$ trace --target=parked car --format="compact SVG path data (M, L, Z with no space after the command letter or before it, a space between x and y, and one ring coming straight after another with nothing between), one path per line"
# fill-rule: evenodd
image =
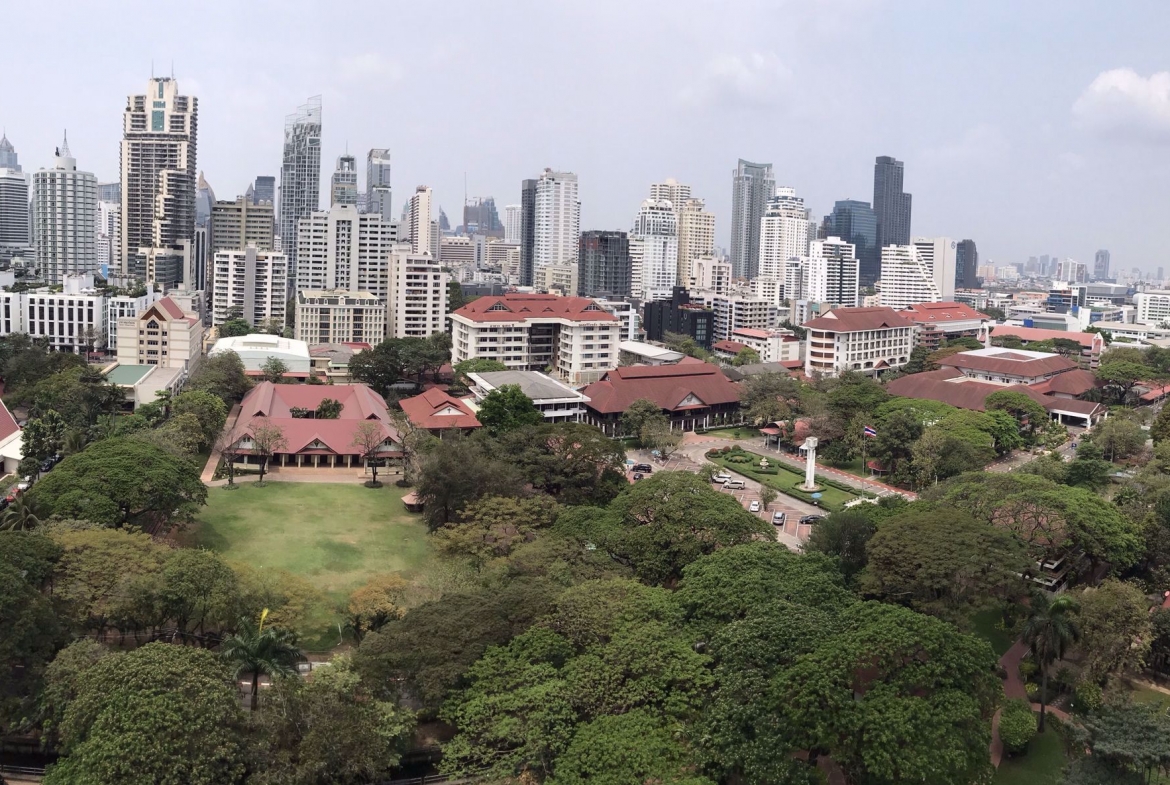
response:
M51 459L45 459L40 465L40 471L42 474L50 471L54 468L55 464Z
M639 472L637 472L633 474L633 480L636 481L644 479L644 475Z
M641 463L640 464L636 464L631 468L635 472L640 472L646 474L652 473L652 468L649 464Z
M785 524L786 520L786 513L782 511L777 511L773 513L772 522L774 525L781 526Z
M825 519L825 516L819 515L805 515L800 518L799 521L800 524L814 524Z
M746 485L745 481L736 479L728 479L723 485L724 490L742 490L746 489Z
M749 512L755 513L760 511L761 505L759 500L753 500L749 505Z
M713 483L723 484L733 479L732 478L731 475L724 473L715 474L712 478Z
M10 504L15 502L20 493L18 490L14 490L5 497L5 501Z
M18 483L16 487L16 491L22 492L26 491L31 487L31 483L27 481L23 481Z

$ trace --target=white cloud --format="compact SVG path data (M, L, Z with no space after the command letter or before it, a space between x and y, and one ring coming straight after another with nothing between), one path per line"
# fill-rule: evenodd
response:
M399 81L403 75L403 69L399 64L385 58L381 54L373 52L365 53L341 58L338 62L339 76L346 81Z
M679 92L679 98L682 103L694 106L717 105L734 108L757 108L775 105L788 93L792 80L792 72L774 52L753 52L746 55L724 54L711 59L693 81Z
M971 164L979 160L987 160L1003 156L1009 150L1009 143L1001 130L991 124L981 123L966 130L959 136L939 145L923 151L923 160L933 166L950 166Z
M1165 144L1170 142L1170 72L1162 71L1144 77L1128 67L1101 72L1078 98L1072 108L1073 116L1088 129L1104 137L1140 142Z

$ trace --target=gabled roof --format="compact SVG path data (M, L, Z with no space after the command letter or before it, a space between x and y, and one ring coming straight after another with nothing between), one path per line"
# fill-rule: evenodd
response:
M566 297L544 294L505 294L496 296L482 296L455 311L452 315L464 317L475 322L510 322L545 319L566 319L572 321L600 321L615 322L618 318L591 299L580 297Z
M410 421L418 427L426 429L469 428L477 428L481 425L468 405L463 401L453 397L441 390L432 388L417 396L400 400L400 405Z
M653 401L666 411L673 411L739 402L738 388L723 374L720 368L711 364L697 361L680 363L676 365L622 367L608 371L602 379L586 387L583 393L590 398L588 407L600 413L619 413L626 410L635 401L643 398Z
M9 439L14 434L19 433L21 429L5 404L0 400L0 444Z
M1078 368L1077 363L1063 356L1054 354L1038 357L1028 355L1003 349L993 354L984 349L970 352L961 352L937 361L940 366L962 368L990 373L1027 377L1031 378L1063 373Z
M944 325L949 322L971 321L973 320L990 321L990 317L977 311L969 305L955 302L913 303L901 312L904 317L920 324L939 324Z
M802 325L807 328L837 332L851 332L910 327L914 324L889 307L861 307L857 308L839 308L830 310L823 315L812 319Z
M1097 381L1095 375L1090 371L1079 368L1058 374L1041 383L1031 386L1035 389L1048 395L1061 394L1079 396L1097 387Z
M992 337L1014 336L1028 342L1061 339L1065 339L1078 342L1084 349L1091 349L1096 341L1103 341L1102 335L1094 333L1073 332L1008 325L998 325L992 328Z
M1093 415L1104 408L1100 404L1072 399L1063 399L1045 395L1034 386L1020 385L1002 385L979 381L962 379L960 373L953 369L943 369L936 371L907 375L891 381L886 386L887 392L894 396L938 401L959 408L976 411L985 411L984 401L990 394L1006 391L1024 394L1050 411L1062 411L1088 415Z
M731 340L720 340L712 345L712 350L727 352L733 354L738 354L746 348L746 345L740 342Z

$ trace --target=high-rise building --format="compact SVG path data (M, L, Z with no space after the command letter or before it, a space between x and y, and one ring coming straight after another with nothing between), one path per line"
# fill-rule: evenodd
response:
M626 297L631 295L631 267L629 238L626 232L598 230L581 232L580 239L578 285L580 295L587 297Z
M732 276L730 263L725 260L716 258L712 256L693 259L690 264L690 268L687 282L691 288L711 291L717 294L723 294L727 292L731 284Z
M430 254L437 262L437 255L433 252L438 243L438 236L435 230L435 224L431 221L432 209L432 189L421 184L410 198L406 207L407 211L406 224L406 240L410 242L413 254Z
M843 200L835 202L833 212L825 218L827 236L836 236L855 247L860 266L860 281L862 286L872 286L880 276L880 248L878 244L876 215L869 202L854 200Z
M465 234L473 234L491 237L503 237L504 227L499 218L493 197L474 197L465 202L463 210L463 230Z
M522 216L521 205L513 205L505 205L504 232L504 239L506 243L519 245L522 231Z
M66 139L55 152L54 168L38 170L34 175L33 242L37 267L48 282L56 284L65 275L96 271L97 207L97 179L92 173L77 170L76 159L71 156Z
M1069 283L1087 283L1089 278L1086 264L1077 261L1070 258L1058 261L1053 279Z
M753 163L739 158L737 167L733 172L733 189L731 231L731 261L734 275L738 278L752 278L758 275L760 229L761 221L766 209L768 200L775 195L776 184L771 164Z
M1097 251L1095 255L1093 277L1094 280L1102 280L1109 279L1110 265L1110 251L1103 249Z
M338 289L371 292L385 302L388 295L388 259L396 241L396 225L382 221L381 215L359 212L355 206L344 205L312 213L300 222L297 242L299 263L295 285L296 290L331 290Z
M910 243L912 196L903 190L904 163L889 156L878 156L875 160L873 209L877 219L877 243L878 249L887 245L905 245Z
M631 266L631 295L644 301L669 299L677 280L678 256L678 219L670 201L648 199L643 202L634 222L629 239Z
M25 174L17 170L0 168L0 247L7 247L11 250L19 248L29 248L30 238L29 183Z
M213 207L216 201L214 191L205 179L202 170L197 179L195 202L195 227L201 227L209 224Z
M916 249L919 256L931 272L935 286L938 290L942 301L949 302L954 300L955 282L957 263L957 243L950 237L919 237L911 237L911 243Z
M954 298L956 243L949 238L923 238L915 237L910 245L890 245L882 248L882 271L880 304L898 311L919 303L951 302Z
M656 201L670 201L677 211L683 203L691 198L691 186L679 183L673 178L667 178L664 182L651 184L650 191L650 199Z
M276 199L276 185L274 176L257 176L254 181L252 202L255 204L260 204L269 203L275 205Z
M389 275L387 333L388 338L426 337L445 330L446 316L448 312L448 283L450 276L443 272L437 259L427 253L417 254L404 244L398 244L389 255Z
M387 310L385 303L369 292L303 290L297 292L294 337L311 345L335 343L368 343L374 346L385 338Z
M121 240L120 259L124 270L129 271L130 258L148 248L167 253L192 240L195 221L195 205L198 116L198 98L180 95L178 83L173 78L157 77L149 80L146 93L128 97L123 119L123 138L121 144Z
M690 198L674 205L678 219L678 260L677 281L685 283L691 271L691 263L696 259L713 257L715 244L715 215L705 210L705 202L701 199Z
M96 245L96 262L99 267L113 264L117 257L120 234L120 200L116 201L99 200L97 210ZM102 192L102 185L98 184L99 197Z
M859 263L852 245L837 237L831 237L824 240L817 240L811 243L809 256L802 266L802 299L813 302L854 307L859 303Z
M274 250L274 238L273 205L271 201L253 202L244 197L239 197L234 201L216 201L212 207L210 247L212 251L227 250L240 250L250 245L263 252Z
M258 250L254 245L245 248L215 251L214 258L215 266L212 303L212 324L217 326L232 318L242 318L253 326L267 322L284 326L286 317L288 282L287 259L283 253Z
M17 154L14 147L11 142L7 139L6 134L0 133L0 169L9 169L17 172L21 171Z
M973 289L978 288L977 270L978 266L978 254L975 241L968 239L964 239L957 244L956 255L955 288ZM1036 257L1031 257L1024 271L1036 274L1038 265Z
M803 199L797 196L795 190L789 187L780 187L773 198L769 199L766 210L761 220L758 276L783 281L786 262L790 259L808 256L809 242L809 215Z
M366 174L366 212L379 214L387 222L392 221L391 155L388 149L375 148L370 150L367 155Z
M668 333L690 336L699 346L710 350L714 337L714 312L701 304L691 302L689 293L685 287L676 285L669 299L644 303L644 326L648 340L661 342L665 341Z
M536 198L538 179L526 179L522 181L521 204L520 255L520 273L519 277L521 286L532 286L534 281L535 256L536 214Z
M357 205L358 199L356 160L352 155L346 154L338 157L335 170L331 179L331 206L344 205Z
M579 246L580 224L580 203L578 197L578 179L576 174L568 172L556 172L547 167L536 182L534 214L533 264L535 269L552 264L560 265L576 263Z
M285 119L283 157L281 174L279 215L281 246L288 259L290 280L297 280L299 240L298 226L301 219L318 210L319 200L321 161L322 106L321 96L314 96Z
M112 183L99 183L98 188L98 195L99 201L114 203L118 204L120 210L121 200L121 182L114 182Z

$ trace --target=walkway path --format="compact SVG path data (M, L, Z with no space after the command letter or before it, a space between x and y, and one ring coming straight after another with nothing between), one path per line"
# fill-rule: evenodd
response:
M1000 659L999 663L1006 673L1003 686L1005 696L1008 700L1028 698L1024 682L1019 673L1019 665L1028 651L1028 647L1018 639ZM992 741L990 747L991 764L998 769L1003 757L1003 746L998 733L998 726L1000 713L998 710L992 719ZM1046 713L1059 719L1064 722L1070 722L1070 714L1060 709L1048 705L1045 709ZM1039 703L1031 703L1032 711L1039 712L1041 707Z
M212 451L201 475L201 479L204 484L212 485L215 473L221 459L221 453L214 445ZM231 409L226 420L223 432L228 433L234 428L241 411L240 404L235 404Z

